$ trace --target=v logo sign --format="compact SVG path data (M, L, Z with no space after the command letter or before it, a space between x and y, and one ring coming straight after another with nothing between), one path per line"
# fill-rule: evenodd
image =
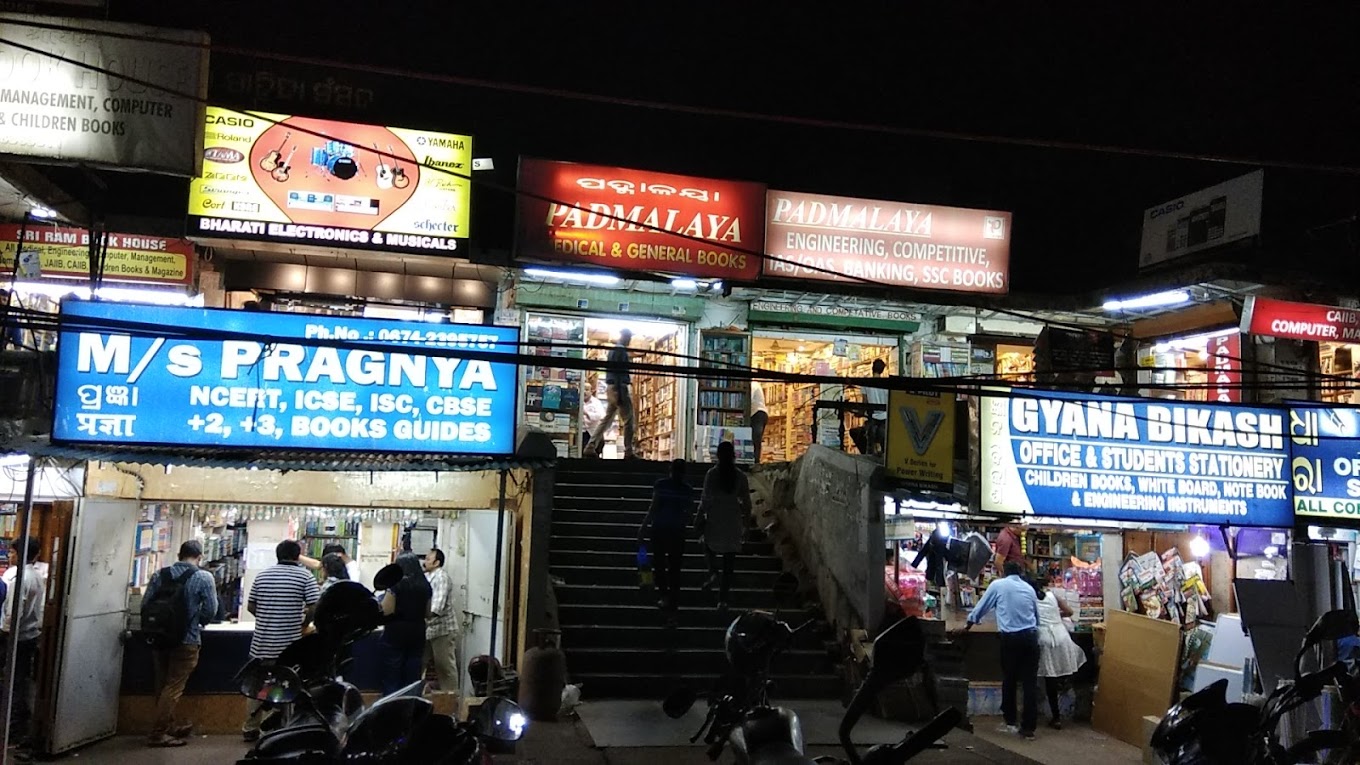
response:
M917 410L912 407L899 407L899 413L911 439L915 453L919 456L923 456L936 436L944 420L944 413L939 411L931 411L923 423Z

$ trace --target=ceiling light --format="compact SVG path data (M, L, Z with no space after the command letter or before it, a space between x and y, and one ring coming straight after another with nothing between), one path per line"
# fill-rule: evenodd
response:
M1202 536L1198 535L1190 540L1189 545L1190 552L1193 557L1201 559L1205 557L1209 554L1210 548L1209 542Z
M1189 292L1185 290L1172 290L1119 300L1119 299L1106 301L1102 306L1103 310L1112 312L1117 311L1171 306L1189 302L1191 298Z
M202 307L205 301L202 294L192 296L177 292L129 287L105 287L98 290L97 297L107 301L178 306ZM67 297L90 299L90 290L86 287L75 284L68 285L43 282L20 282L12 286L13 293L19 297L42 296L58 300Z
M696 280L688 278L678 278L676 279L672 279L670 283L673 288L680 290L687 290L692 291L698 289L698 283Z
M542 279L552 279L604 286L615 286L621 281L619 277L609 274L570 271L536 268L527 268L522 272L527 276Z
M710 290L714 292L721 292L724 287L723 281L719 280L712 283Z
M54 218L58 216L56 211L46 207L35 205L31 209L29 214L34 218L45 219Z

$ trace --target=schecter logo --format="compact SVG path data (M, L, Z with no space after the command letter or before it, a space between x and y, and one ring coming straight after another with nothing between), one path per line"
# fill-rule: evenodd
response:
M923 421L917 409L913 407L905 406L899 408L899 414L911 440L913 449L918 456L924 455L937 435L944 420L944 413L937 410L928 412Z

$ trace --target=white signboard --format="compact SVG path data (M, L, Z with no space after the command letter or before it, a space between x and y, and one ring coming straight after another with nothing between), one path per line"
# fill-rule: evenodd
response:
M1262 206L1264 170L1258 171L1147 209L1144 214L1139 264L1141 269L1153 266L1188 255L1259 235Z
M206 34L89 20L0 13L0 154L195 177L201 166L204 108L201 101L172 94L206 97L208 55Z

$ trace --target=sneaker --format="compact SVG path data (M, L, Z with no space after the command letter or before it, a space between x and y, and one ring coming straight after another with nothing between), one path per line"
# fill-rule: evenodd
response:
M148 737L147 744L148 747L162 748L174 748L186 746L187 742L182 738L164 734L154 734Z
M1019 734L1019 727L1015 725L1003 723L997 727L997 732L1008 734Z
M1052 729L1057 730L1061 730L1063 726L1059 718L1054 718L1049 721L1048 726Z
M1032 740L1036 739L1035 731L1031 730L1024 730L1019 732L1020 737L1026 740Z
M185 723L183 725L170 729L168 733L170 737L182 739L187 738L192 734L193 728L193 723Z

